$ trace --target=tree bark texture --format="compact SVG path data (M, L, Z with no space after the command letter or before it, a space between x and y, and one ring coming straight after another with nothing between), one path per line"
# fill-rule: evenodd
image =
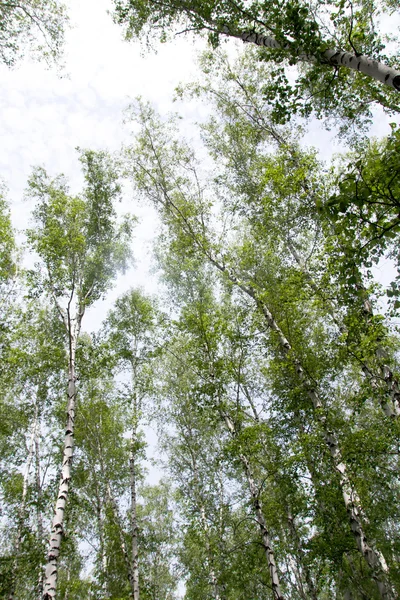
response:
M298 56L299 60L313 64L320 62L337 67L343 66L355 71L361 72L370 77L388 86L397 91L400 91L400 71L362 55L357 56L349 52L335 49L329 49L322 53L320 60L315 56L306 54L299 51ZM246 43L252 43L262 47L280 49L284 49L277 41L274 37L256 33L253 31L240 33L233 30L225 25L221 32L228 36L240 39Z
M382 554L367 542L362 521L362 513L360 500L349 479L346 466L342 459L340 448L335 434L330 429L327 423L327 417L321 400L316 390L316 386L307 376L299 360L295 357L291 345L276 322L268 308L264 303L260 301L257 294L253 288L241 282L222 265L215 260L212 260L213 264L228 277L231 282L238 286L241 290L252 298L263 315L268 326L277 336L282 351L295 368L296 373L312 403L316 420L320 424L326 445L328 446L334 468L338 475L343 498L352 533L358 549L365 559L371 570L382 600L391 600L393 596L390 588L386 580L388 569L386 562Z
M45 569L45 576L43 600L51 600L56 597L56 593L58 570L58 562L61 543L64 531L64 518L71 476L71 468L74 450L74 434L75 412L76 397L77 391L76 385L75 358L78 330L72 334L70 331L70 345L68 394L67 413L67 421L65 433L62 463L58 494L56 502L48 551L47 562Z
M277 570L275 558L270 539L268 530L262 509L261 502L248 459L242 452L239 457L243 465L248 484L256 520L259 526L261 534L263 547L267 561L273 593L274 600L285 600L281 590L278 571ZM232 436L236 438L236 430L234 424L229 416L225 415L225 421L228 429Z

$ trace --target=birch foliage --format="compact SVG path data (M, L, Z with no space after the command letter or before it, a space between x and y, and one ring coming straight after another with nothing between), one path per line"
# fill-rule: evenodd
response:
M355 424L344 407L349 396L347 392L349 373L339 358L334 336L324 322L324 309L316 307L298 283L305 277L278 249L282 248L273 231L263 230L263 238L259 229L219 205L211 202L210 188L198 182L194 157L189 147L171 138L171 132L158 121L151 125L151 112L145 106L139 116L142 120L142 129L138 136L138 146L128 152L131 168L140 191L158 206L166 228L164 252L169 247L167 264L174 264L175 273L184 279L186 269L190 272L198 268L198 261L204 261L219 274L221 284L249 301L259 328L263 328L272 362L270 372L277 387L273 388L281 402L281 409L295 421L300 434L303 421L310 429L311 438L318 447L332 485L337 491L337 521L347 534L349 546L338 553L343 557L348 552L361 552L367 560L370 577L367 587L375 590L377 597L392 597L396 568L393 561L393 577L389 584L386 562L375 545L377 536L381 541L381 548L386 547L385 535L378 525L382 506L373 510L374 498L365 493L357 471L352 469L352 460L348 465L347 440L353 438L362 421ZM373 546L368 550L358 543L366 538L365 530L371 533ZM306 466L310 472L314 469L312 462ZM394 484L393 491L396 496L398 486ZM217 221L220 206L221 221ZM211 206L215 212L211 218Z
M64 41L64 32L68 23L68 19L65 5L57 0L5 0L0 3L0 61L11 67L27 54L39 60L44 60L49 64L59 61L62 53Z
M336 118L346 128L353 123L360 126L365 118L371 119L370 103L382 104L389 112L398 112L399 68L398 55L388 57L385 53L385 36L380 34L378 24L381 5L373 2L314 4L288 1L278 4L271 2L200 2L167 0L155 3L138 0L115 0L115 21L123 25L128 39L144 34L151 43L182 29L196 34L207 33L212 45L217 46L227 35L259 46L259 50L253 54L253 62L266 61L272 63L261 93L271 106L274 122L283 123L296 114L307 116L312 112L322 119ZM297 64L298 68L295 84L288 75L288 66ZM364 68L361 64L368 57L372 68ZM383 84L392 82L392 90ZM382 69L382 76L377 73Z

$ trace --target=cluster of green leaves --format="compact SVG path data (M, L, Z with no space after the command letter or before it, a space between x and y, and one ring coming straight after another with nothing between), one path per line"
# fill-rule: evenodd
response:
M50 64L59 61L63 48L65 27L69 24L65 5L58 0L5 0L0 3L0 61L11 67L25 56L26 52L37 59L44 60Z

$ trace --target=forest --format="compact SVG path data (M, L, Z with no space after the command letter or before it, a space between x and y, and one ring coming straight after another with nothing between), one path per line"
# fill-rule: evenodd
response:
M111 0L107 17L127 48L138 43L143 54L158 52L184 34L190 45L203 44L195 75L175 89L176 100L206 106L204 119L189 126L180 112L165 114L142 94L124 104L125 141L118 149L76 147L82 189L76 193L67 176L30 158L31 170L24 187L24 207L33 205L28 228L18 229L4 174L0 173L0 600L394 600L400 598L400 60L397 26L398 0ZM57 0L0 0L0 68L15 69L26 59L61 73L70 8ZM102 303L141 253L135 238L138 206L153 212L152 262L160 293L149 293L133 279L94 329L87 326L89 312ZM327 160L305 139L309 125L333 131L342 149ZM380 138L369 133L377 119L389 126Z

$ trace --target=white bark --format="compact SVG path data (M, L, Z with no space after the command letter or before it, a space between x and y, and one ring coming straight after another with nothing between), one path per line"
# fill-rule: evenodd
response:
M374 79L400 92L400 71L362 55L357 56L349 52L335 49L328 49L322 55L320 60L315 56L306 54L299 51L298 56L299 60L311 63L325 63L337 67L343 66L355 71L361 72ZM239 33L234 31L227 26L225 26L222 31L225 35L240 39L244 42L251 43L267 48L284 49L277 41L274 37L253 32L247 32Z
M304 572L304 576L308 589L309 598L312 600L318 600L316 590L309 570L305 558L305 554L301 544L301 541L298 535L297 531L291 511L287 508L287 517L290 533L295 546L298 558L301 567L301 571ZM260 422L259 416L252 398L245 384L241 384L241 387L250 406L252 411L254 420L258 423ZM265 453L267 449L263 441L262 443ZM299 585L302 590L302 583L300 579Z
M363 527L362 518L361 502L349 479L346 466L342 459L341 452L334 432L329 429L326 416L322 402L317 393L315 384L307 376L299 360L295 357L291 345L274 319L272 314L264 303L259 300L257 295L253 288L241 282L222 265L213 259L213 264L220 270L227 275L231 282L235 284L254 300L259 310L263 314L268 326L277 336L281 348L292 364L312 403L316 420L320 425L323 432L325 441L330 451L334 468L338 474L343 498L353 535L358 549L371 569L382 600L390 600L393 596L390 588L386 581L388 569L385 559L380 552L368 544Z
M300 362L296 357L291 346L273 317L267 306L259 300L258 295L251 285L247 285L241 281L222 263L215 258L208 244L199 237L188 219L176 206L167 188L163 167L151 139L152 151L160 169L161 181L157 181L156 202L160 202L169 212L173 214L191 237L197 248L217 269L227 277L230 282L237 286L254 301L258 309L263 314L269 329L277 335L279 344L283 352L294 367L298 377L309 397L312 403L316 420L320 425L332 459L333 466L339 476L339 481L352 532L358 549L365 559L372 571L373 577L377 584L382 600L391 600L393 596L390 588L386 581L386 577L388 569L384 558L380 552L372 547L367 542L362 521L361 503L356 492L351 485L335 434L329 429L325 412L322 402L317 393L315 383L309 379ZM249 37L248 41L257 42ZM231 35L228 30L223 33ZM200 229L204 231L204 223Z
M44 593L43 600L51 600L56 597L56 593L58 570L58 561L61 543L64 531L64 518L68 495L71 476L71 469L74 450L74 437L75 407L77 390L76 385L75 360L76 347L80 329L81 319L83 315L78 315L74 325L68 317L69 349L69 358L67 418L67 422L65 432L62 465L58 493L53 520L46 566L45 571Z

